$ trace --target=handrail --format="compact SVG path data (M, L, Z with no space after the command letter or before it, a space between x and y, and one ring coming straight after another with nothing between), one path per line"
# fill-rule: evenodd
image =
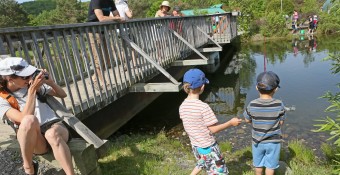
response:
M195 16L137 19L130 20L123 23L111 22L89 22L85 23L15 28L0 28L0 55L20 56L39 68L45 67L57 83L63 87L69 96L59 102L79 118L82 114L90 115L128 93L131 86L137 83L144 83L162 72L175 83L179 82L163 71L170 67L172 62L185 59L197 49L208 44L212 39L218 43L227 43L236 36L236 18L229 13L222 13L217 16L224 16L223 20L228 24L223 34L213 36L211 17L217 15L205 15ZM95 60L97 56L104 61L99 63L100 72L104 75L104 82L99 83L92 80L91 76L99 78L95 69ZM136 45L131 46L122 38L123 33L128 41L132 41ZM156 59L159 67L149 61L148 57ZM98 87L105 83L102 89L95 89L95 82ZM99 35L93 45L91 39L96 39L94 33ZM138 53L135 46L140 47ZM208 33L212 38L207 37Z

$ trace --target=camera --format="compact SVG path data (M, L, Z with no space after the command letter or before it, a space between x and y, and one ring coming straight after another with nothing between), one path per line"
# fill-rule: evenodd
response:
M36 77L41 71L42 70L37 69L32 75L32 79L33 81ZM42 75L46 78L44 79L48 79L49 78L48 74L46 74Z

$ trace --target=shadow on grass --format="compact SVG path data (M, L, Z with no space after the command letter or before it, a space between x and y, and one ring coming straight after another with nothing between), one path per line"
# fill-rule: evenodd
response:
M146 152L148 151L143 149L136 146L145 139L141 137L134 140L130 140L126 143L122 142L117 146L116 143L118 142L114 142L114 149L120 151L115 153L119 155L115 161L114 159L103 161L99 161L99 165L101 169L102 174L109 175L121 175L144 174L148 174L149 171L153 164L163 161L164 156L152 153ZM106 156L110 158L110 155Z
M228 160L228 154L226 157L227 162L226 163L230 174L243 174L243 172L252 171L252 166L248 164L247 163L247 162L252 161L252 154L250 150L246 150L241 154L233 157L235 157L233 160L229 161Z

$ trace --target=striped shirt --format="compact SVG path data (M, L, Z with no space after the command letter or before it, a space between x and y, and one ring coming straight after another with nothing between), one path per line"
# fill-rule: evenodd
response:
M262 99L258 98L250 102L249 104L244 112L244 116L246 120L251 120L252 124L252 135L253 143L257 144L258 143L277 143L281 141L281 128L280 121L283 121L285 118L285 113L284 106L281 100L273 99Z
M180 106L179 111L180 117L183 122L183 124L184 128L188 135L192 145L195 146L199 147L204 148L208 147L214 144L216 141L213 135L207 127L216 124L218 121L214 113L208 104L205 103L198 99L185 99L181 105Z

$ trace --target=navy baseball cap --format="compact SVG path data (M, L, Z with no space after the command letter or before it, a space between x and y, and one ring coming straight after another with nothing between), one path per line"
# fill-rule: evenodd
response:
M189 88L191 89L195 89L199 87L200 87L205 84L209 84L209 81L205 76L204 72L203 72L199 69L194 68L196 69L191 69L187 71L184 75L183 79L183 83L188 83L190 84Z
M269 72L263 72L258 75L257 80L257 88L263 90L272 90L278 87L279 87L280 79L279 79L278 75L271 71L267 71Z

